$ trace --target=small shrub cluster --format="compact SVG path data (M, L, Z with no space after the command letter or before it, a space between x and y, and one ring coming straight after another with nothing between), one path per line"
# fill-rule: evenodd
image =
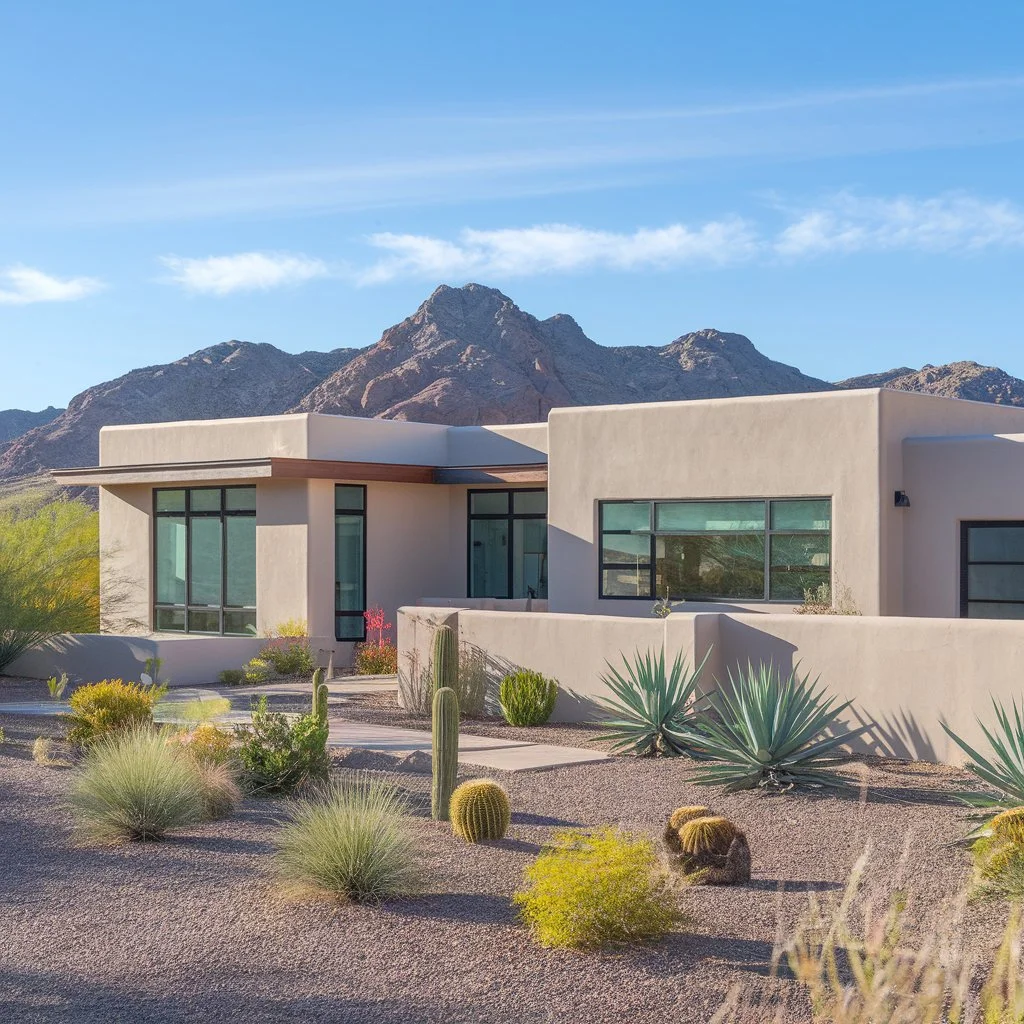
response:
M515 894L514 901L536 940L543 946L594 949L612 944L650 940L663 936L682 920L665 875L658 867L653 844L645 837L632 836L610 827L593 833L569 832L556 836L554 843L542 852L525 871L526 888Z
M69 679L66 672L62 672L59 677L57 676L50 677L47 681L47 685L51 698L55 701L60 701L69 683Z
M70 742L87 747L110 733L141 728L153 724L153 706L166 691L166 687L125 682L115 679L79 687L69 700L71 712L68 738Z
M692 884L728 885L749 882L751 875L751 860L749 846L745 835L729 819L714 815L709 808L702 806L687 806L676 809L669 817L664 830L664 840L670 863Z
M547 722L554 709L558 693L558 686L555 680L544 677L541 673L526 669L520 669L505 676L500 685L499 694L499 703L502 714L510 725L527 727L541 725Z
M221 671L218 676L218 680L222 685L237 686L245 684L247 680L245 669L239 669L229 668Z
M199 725L190 732L182 733L180 741L195 760L201 764L216 765L229 765L235 762L234 739L232 733L213 724L207 722Z
M251 792L274 793L288 792L301 785L325 779L329 769L329 759L326 748L328 725L314 711L293 721L283 714L269 711L266 695L253 704L251 726L236 726L236 737L239 741L238 756L244 784Z
M372 902L412 893L419 888L420 880L415 861L415 837L410 827L407 802L396 787L389 781L358 775L354 779L337 782L316 792L312 798L295 801L289 811L288 821L275 837L277 872L286 888L296 892L310 891L332 899Z
M367 675L389 675L396 674L398 670L398 651L390 635L394 625L387 622L383 608L375 607L364 612L367 636L367 641L356 646L355 665L358 674Z
M856 616L861 614L853 598L850 588L839 584L834 594L829 582L823 582L816 588L803 590L803 604L794 609L798 614Z

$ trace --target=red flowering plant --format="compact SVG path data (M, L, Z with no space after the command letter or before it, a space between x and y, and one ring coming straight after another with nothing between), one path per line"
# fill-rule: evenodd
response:
M356 671L363 675L388 675L397 673L398 651L390 635L394 624L387 622L383 608L375 607L363 612L366 625L367 640L356 647Z

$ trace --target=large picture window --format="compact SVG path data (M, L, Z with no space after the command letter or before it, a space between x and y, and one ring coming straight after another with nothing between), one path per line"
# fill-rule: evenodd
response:
M359 485L335 485L335 635L337 640L360 641L365 640L366 578L365 564L366 556L366 487Z
M547 598L547 492L542 489L513 489L509 490L473 490L469 491L468 536L468 596L500 598Z
M252 486L187 488L163 488L154 490L154 629L159 632L180 632L224 635L250 635L256 632L256 488Z
M981 521L961 523L961 616L975 618L1024 619L1024 521Z
M694 600L801 601L805 592L831 580L831 500L822 498L713 501L608 501L600 503L600 598L652 599L658 597Z

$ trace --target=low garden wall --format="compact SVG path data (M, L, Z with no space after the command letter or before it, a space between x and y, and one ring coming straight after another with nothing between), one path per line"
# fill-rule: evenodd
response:
M65 671L73 679L90 682L110 678L138 680L148 658L157 657L162 659L161 675L173 685L199 685L215 683L221 669L239 668L258 653L268 640L259 637L141 636L106 634L67 634L27 653L6 668L7 675L34 678L47 678ZM311 638L313 651L333 645L333 641Z
M972 745L985 749L985 740L976 719L992 722L992 696L1007 704L1024 696L1024 624L1009 621L857 616L801 616L793 614L673 614L665 619L409 607L398 611L399 673L429 670L433 630L444 621L456 629L464 652L476 652L486 663L492 688L511 666L529 667L557 679L562 687L554 720L579 722L592 716L589 698L603 691L602 677L608 661L621 666L623 652L663 649L669 662L681 651L692 664L710 652L701 685L708 691L727 679L730 667L770 660L787 673L793 668L821 679L833 695L855 703L845 714L847 725L868 727L854 749L892 757L958 763L963 756L941 728L943 720Z

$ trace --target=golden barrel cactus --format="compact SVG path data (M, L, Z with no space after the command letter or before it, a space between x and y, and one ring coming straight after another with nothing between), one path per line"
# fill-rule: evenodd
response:
M735 884L750 881L751 861L749 846L743 832L727 818L713 814L707 807L686 807L677 809L669 818L665 830L665 842L672 864L693 884Z
M458 786L451 795L449 815L454 834L472 843L488 840L497 840L505 837L510 821L510 803L506 791L495 781L484 779L466 781Z

